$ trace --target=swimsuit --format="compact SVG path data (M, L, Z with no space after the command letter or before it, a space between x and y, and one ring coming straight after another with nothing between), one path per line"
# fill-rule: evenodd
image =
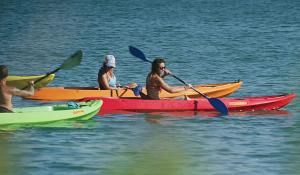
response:
M116 82L116 78L114 74L113 76L109 78L109 82L108 82L110 87L116 87L117 86Z
M150 76L149 74L146 80L146 86L147 92L149 99L157 100L161 99L159 97L159 92L162 90L161 87L154 82L150 80Z

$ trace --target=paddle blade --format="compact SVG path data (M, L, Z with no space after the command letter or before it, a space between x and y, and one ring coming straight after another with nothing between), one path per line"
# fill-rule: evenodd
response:
M132 55L139 58L144 61L147 62L153 63L151 61L147 60L147 59L142 51L132 46L129 46L129 50Z
M60 67L60 69L70 69L76 66L80 65L83 55L83 52L80 50L79 50L76 52L63 62L63 63Z
M224 103L219 99L215 98L207 98L211 105L223 115L227 115L228 113L228 109Z

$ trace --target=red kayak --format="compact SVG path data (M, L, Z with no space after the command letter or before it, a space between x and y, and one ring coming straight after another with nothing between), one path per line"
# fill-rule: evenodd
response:
M151 100L120 98L113 98L115 97L108 98L94 97L90 97L82 100L83 101L96 100L103 99L103 104L101 110L99 114L103 114L116 113L115 111L119 111L120 114L123 110L124 113L129 112L148 112L179 111L215 111L215 109L209 102L209 101L203 98L186 100L177 100L173 99L159 100ZM249 97L235 98L219 98L227 107L229 111L250 111L269 110L273 110L281 108L285 106L291 102L296 96L296 94L288 94L286 95L264 96Z

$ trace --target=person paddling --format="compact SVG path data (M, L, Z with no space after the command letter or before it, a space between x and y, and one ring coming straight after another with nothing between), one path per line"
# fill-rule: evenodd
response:
M98 80L99 88L102 90L117 90L117 89L122 87L125 88L133 88L137 86L137 84L136 83L132 83L125 86L121 86L120 84L117 84L117 79L114 73L114 68L116 68L116 60L114 56L115 55L107 55L104 57L104 61L102 66L99 70L98 75Z
M32 81L29 82L28 87L26 90L21 90L17 88L7 86L6 83L8 75L8 68L4 65L0 65L0 113L9 112L13 112L12 97L15 96L26 97L35 95L34 94L34 82Z
M170 93L176 93L185 91L191 88L192 87L189 83L187 86L181 87L172 87L167 84L164 80L164 77L172 73L171 72L171 71L166 68L164 59L162 58L156 58L152 63L152 67L151 71L148 75L146 79L146 85L147 95L149 99L156 100L160 99L159 97L159 93L161 90L162 89Z

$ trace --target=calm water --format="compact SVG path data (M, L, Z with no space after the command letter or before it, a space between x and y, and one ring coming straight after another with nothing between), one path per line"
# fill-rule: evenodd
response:
M177 75L191 84L217 83L242 79L244 83L243 87L233 96L268 95L283 93L300 93L300 1L292 0L250 0L246 1L220 0L180 0L176 1L166 0L130 0L126 1L82 0L41 0L0 0L0 63L8 65L11 75L25 75L42 74L55 69L70 55L80 48L84 51L84 59L81 65L71 70L60 70L51 86L96 86L97 72L105 54L114 54L117 58L117 78L122 85L131 82L143 84L150 67L128 53L128 45L133 45L141 49L150 60L159 55L165 57L169 68ZM111 174L115 175L152 174L171 175L230 174L300 174L300 102L298 97L284 109L290 112L284 116L276 114L251 115L236 115L220 118L210 118L199 115L194 117L182 118L151 116L145 114L133 115L111 115L103 117L94 117L91 121L66 123L56 128L30 128L0 133L0 174L72 174L76 175L91 174ZM24 106L45 105L46 104L14 98L14 106ZM179 84L175 79L168 78L169 84Z

